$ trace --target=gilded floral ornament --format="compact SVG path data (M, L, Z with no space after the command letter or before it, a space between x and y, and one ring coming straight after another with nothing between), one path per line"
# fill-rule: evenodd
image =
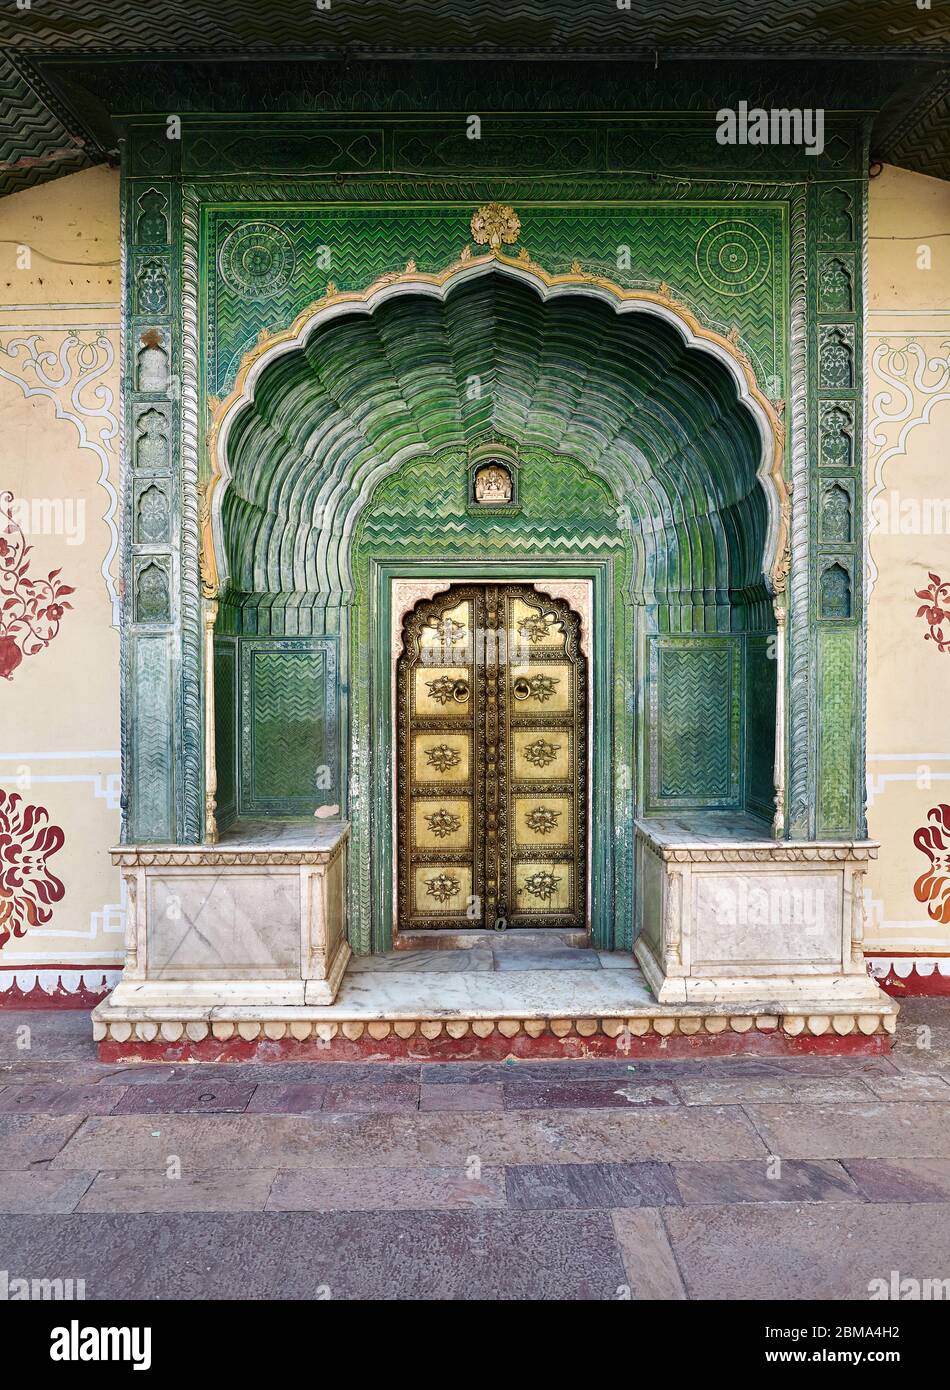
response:
M425 756L430 767L442 774L457 766L461 761L461 755L459 751L449 745L443 743L425 749Z
M432 878L425 880L428 895L436 900L443 905L460 892L460 883L457 878L445 871Z
M442 839L453 833L457 832L462 826L461 818L441 806L436 812L426 815L425 819L429 825L431 831L435 837Z
M562 813L547 806L542 805L535 808L525 816L525 822L528 828L537 834L545 835L557 829L557 823Z
M551 637L555 628L560 626L555 613L544 613L539 610L521 621L518 626L519 634L527 641L532 644L543 642Z
M492 251L499 251L503 243L512 244L517 241L521 227L520 219L512 207L493 202L475 211L470 223L473 240L479 245L489 245Z
M548 870L538 870L524 879L522 886L524 891L547 903L555 894L562 877L554 874Z
M561 745L548 742L540 737L524 748L524 755L527 761L538 768L543 768L554 762Z

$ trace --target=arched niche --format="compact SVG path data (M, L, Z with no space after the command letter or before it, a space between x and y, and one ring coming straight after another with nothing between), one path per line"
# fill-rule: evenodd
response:
M354 564L354 544L374 515L377 557L397 550L425 573L447 554L482 555L503 564L528 554L557 563L607 550L617 619L605 680L618 790L605 790L599 820L618 824L612 873L629 885L633 815L714 810L772 818L777 669L772 600L782 569L786 510L777 419L735 349L658 296L635 296L581 276L568 284L494 257L485 262L436 277L393 277L373 291L327 303L245 361L233 396L219 411L211 441L214 475L205 539L207 576L220 602L218 649L233 684L215 698L232 727L217 743L233 760L224 780L235 787L233 814L262 810L241 788L249 770L243 749L255 719L242 678L252 646L308 654L325 673L336 662L337 776L321 808L353 820L351 910L357 949L387 944L374 928L372 844L385 836L386 788L372 766L371 742L385 737L385 723L373 726L369 693L374 643L388 639L369 608L374 599ZM491 545L466 511L470 458L495 440L521 459L517 515L491 518ZM566 481L582 476L597 483L606 505L595 536L583 529L591 508ZM382 516L374 500L393 497L404 509ZM296 787L282 813L300 808Z

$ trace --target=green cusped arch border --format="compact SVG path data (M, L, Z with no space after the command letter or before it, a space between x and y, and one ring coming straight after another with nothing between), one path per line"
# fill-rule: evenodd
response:
M567 295L582 295L612 306L618 315L637 313L652 315L675 328L688 348L709 354L726 368L734 383L738 401L750 412L760 444L756 473L766 506L766 529L761 562L762 575L773 592L783 591L788 569L787 551L789 500L783 473L784 427L780 410L759 390L751 364L734 341L704 327L687 307L676 301L663 287L657 292L627 290L609 280L577 270L565 275L552 275L524 256L515 258L494 252L480 256L467 255L437 274L420 274L412 264L404 271L384 275L362 292L338 293L331 285L324 297L303 311L288 329L275 335L263 332L256 347L242 361L232 393L225 401L216 403L208 441L210 476L202 508L202 581L205 597L216 598L228 585L229 565L222 518L223 503L232 479L229 445L232 435L255 400L255 394L270 365L289 354L304 351L317 328L348 315L373 315L380 306L406 295L448 300L453 290L485 275L502 274L531 287L544 303ZM364 470L358 481L358 501L334 542L343 549L342 563L329 563L324 572L329 580L341 575L343 588L349 585L348 547L355 526L377 482L427 445L421 440L394 451ZM335 510L345 492L352 490L353 479L340 477L321 499L325 534L334 535Z

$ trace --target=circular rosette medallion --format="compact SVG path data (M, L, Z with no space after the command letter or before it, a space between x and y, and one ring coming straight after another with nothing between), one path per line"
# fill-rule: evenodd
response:
M719 294L736 295L751 292L760 286L768 274L771 266L771 254L768 241L760 230L749 222L729 222L711 227L701 236L696 249L696 265L703 282Z
M231 288L250 298L261 299L272 297L287 286L295 270L295 256L292 244L286 234L277 227L268 223L254 222L236 229L226 237L220 249L219 262L221 274Z

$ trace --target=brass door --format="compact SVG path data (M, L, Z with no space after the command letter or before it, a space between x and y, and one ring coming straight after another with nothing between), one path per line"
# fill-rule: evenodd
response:
M405 621L397 675L397 769L399 928L584 927L586 887L587 671L579 643L580 620L566 602L538 594L530 585L458 585L439 597L421 602Z

